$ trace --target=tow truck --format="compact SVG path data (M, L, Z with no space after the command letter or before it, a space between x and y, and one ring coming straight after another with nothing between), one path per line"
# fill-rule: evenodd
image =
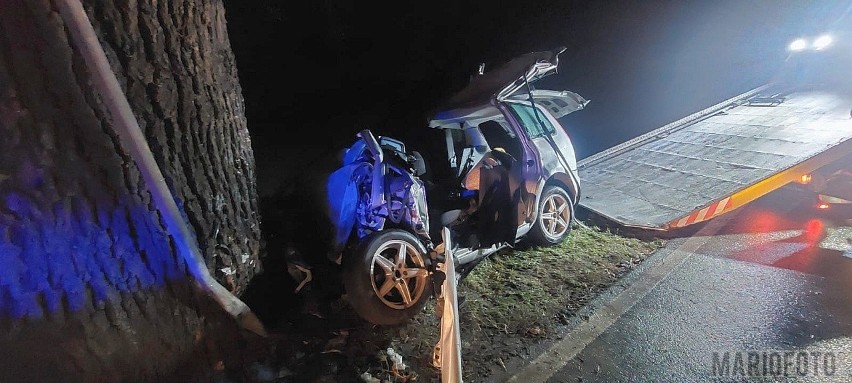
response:
M797 184L820 195L822 205L852 200L846 175L852 164L852 96L832 90L781 84L767 84L725 101L579 161L578 166L584 194L578 205L591 213L625 227L667 231L699 223L733 210L785 185Z
M785 60L767 83L579 161L578 166L583 195L578 203L579 210L617 226L658 231L672 231L703 222L736 209L779 188L790 187L811 191L816 209L829 210L840 204L852 207L852 71L852 33L847 22L835 22L819 33L807 33L789 43Z

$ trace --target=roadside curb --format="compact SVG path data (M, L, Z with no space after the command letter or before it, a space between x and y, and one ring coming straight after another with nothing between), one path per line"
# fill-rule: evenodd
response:
M594 340L680 265L691 256L693 252L707 242L707 238L723 227L735 214L712 220L698 230L695 237L673 239L663 248L659 249L612 285L605 289L582 308L563 326L557 330L555 340L546 344L542 344L529 350L530 357L513 361L507 364L507 371L513 372L494 377L494 382L520 382L529 383L546 381Z

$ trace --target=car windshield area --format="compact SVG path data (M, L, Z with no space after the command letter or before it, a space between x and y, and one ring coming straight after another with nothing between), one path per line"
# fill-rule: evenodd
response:
M546 134L552 134L555 132L555 128L544 113L538 109L534 109L530 104L516 103L507 103L510 109L521 124L529 138L535 138L543 136Z

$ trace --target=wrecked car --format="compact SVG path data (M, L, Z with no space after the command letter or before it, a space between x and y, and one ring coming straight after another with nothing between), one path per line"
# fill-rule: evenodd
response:
M403 323L418 313L440 285L442 277L435 267L449 243L461 276L490 254L523 241L546 246L558 244L569 235L581 189L572 141L558 118L586 107L588 101L574 92L536 89L533 83L556 72L561 49L524 54L491 71L480 71L465 88L444 102L428 119L427 129L433 129L443 149L430 155L431 164L413 146L392 137L378 135L368 129L362 130L343 154L340 166L327 179L327 198L329 217L334 226L333 251L342 266L346 300L362 318L377 325L395 325ZM441 238L443 227L449 228L450 238Z

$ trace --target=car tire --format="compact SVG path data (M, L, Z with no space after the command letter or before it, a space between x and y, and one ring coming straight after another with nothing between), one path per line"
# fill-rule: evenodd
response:
M569 194L561 187L554 185L546 185L540 198L535 220L531 229L529 236L533 244L543 246L552 246L560 243L569 235L574 219L574 207Z
M415 235L403 230L391 229L374 233L365 238L345 260L343 272L345 290L348 303L360 317L373 324L391 326L403 324L420 312L432 294L430 276L427 268L428 254L425 248Z

